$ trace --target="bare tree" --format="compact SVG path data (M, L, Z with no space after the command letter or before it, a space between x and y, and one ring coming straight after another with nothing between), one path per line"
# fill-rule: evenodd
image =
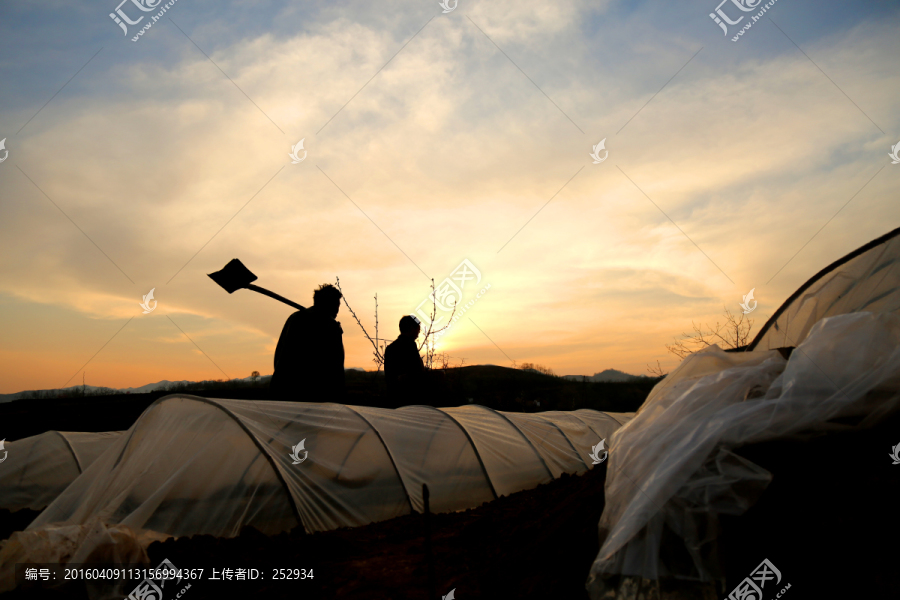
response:
M423 334L423 338L422 342L418 347L419 352L425 348L425 356L423 360L427 369L432 369L435 361L435 351L436 335L447 329L451 324L456 311L456 303L454 303L452 311L448 319L447 324L439 329L434 330L435 319L437 314L436 297L434 280L432 277L431 282L431 287L432 311L429 317L429 322Z
M371 337L349 304L340 286L339 277L336 277L336 286L341 293L345 305L362 330L364 334L373 346L373 361L376 365L378 371L380 371L384 363L384 353L385 347L384 340L379 339L378 334L378 313L377 292L375 295L375 338Z
M723 307L726 321L721 324L717 321L714 327L707 324L706 329L692 322L694 334L682 333L685 339L677 340L672 344L666 344L667 350L681 358L715 344L725 348L737 348L745 346L749 343L753 323L752 319L746 319L743 313L738 316L733 315L727 308Z
M547 367L538 364L527 362L523 362L519 368L523 370L533 370L543 374L551 376L556 376L553 370Z
M462 357L455 357L445 352L437 353L434 356L435 363L440 365L440 368L443 370L453 367L452 363L452 359L458 358L460 362L456 367L461 367L465 365L466 358Z
M661 367L659 360L657 360L657 365L654 367L648 364L648 371L652 376L657 377L663 377L667 375Z
M426 368L431 369L435 362L435 336L449 327L456 310L455 303L447 324L439 329L434 329L434 323L437 312L434 278L431 278L431 296L433 303L432 311L426 329L422 332L423 338L417 349L421 352L424 347L426 352L423 358ZM339 276L336 280L336 286L341 293L345 305L362 330L364 334L373 346L373 360L379 372L384 364L384 354L386 347L386 340L379 338L377 292L375 296L375 337L370 336L358 317L349 304L340 286Z

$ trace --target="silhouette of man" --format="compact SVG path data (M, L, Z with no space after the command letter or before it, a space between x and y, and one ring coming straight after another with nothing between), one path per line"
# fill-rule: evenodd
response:
M399 321L400 336L385 349L384 358L385 377L387 385L387 391L393 408L412 403L418 388L426 376L426 369L417 348L416 339L420 332L420 323L415 317L405 316Z
M295 312L287 319L280 336L274 356L274 372L269 387L276 399L294 401L321 402L342 402L345 390L344 353L341 324L335 320L340 308L341 292L331 284L322 284L314 293L312 307Z

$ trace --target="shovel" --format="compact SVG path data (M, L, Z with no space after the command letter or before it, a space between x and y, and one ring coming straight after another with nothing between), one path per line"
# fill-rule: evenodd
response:
M235 258L230 261L222 270L207 275L230 294L239 289L248 289L270 297L280 301L299 310L304 310L304 307L273 292L261 287L251 284L258 278L242 264L240 260Z

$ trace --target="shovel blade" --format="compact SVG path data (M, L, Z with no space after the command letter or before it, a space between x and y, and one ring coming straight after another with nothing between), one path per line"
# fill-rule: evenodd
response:
M240 260L235 258L230 261L222 270L207 275L230 294L239 289L245 289L258 278L242 264Z

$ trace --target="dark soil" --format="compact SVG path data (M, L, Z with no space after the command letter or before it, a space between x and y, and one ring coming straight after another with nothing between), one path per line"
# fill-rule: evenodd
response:
M897 544L900 527L900 466L895 465L889 456L893 447L900 442L900 414L896 414L872 428L825 435L808 441L776 441L742 447L737 453L773 473L773 480L758 502L740 517L722 516L721 553L729 591L767 557L783 574L782 584L792 583L784 598L900 598L900 551Z
M5 509L0 509L0 540L8 539L12 532L24 530L40 513L40 511L34 511L26 509L22 509L12 512Z
M591 563L599 550L597 524L603 509L604 464L583 476L566 476L533 490L515 494L461 513L429 515L437 599L455 588L459 598L558 598L587 599L584 586ZM316 563L314 584L323 598L393 598L399 600L428 598L428 563L425 554L425 516L417 514L359 528L306 535L299 530L271 538L249 534L234 539L172 540L151 546L149 553L153 561L169 558L174 564L191 562L199 551L233 564L266 563L259 558L263 553L285 567ZM289 598L302 589L313 590L312 582L293 586L272 582L253 591L269 598Z

